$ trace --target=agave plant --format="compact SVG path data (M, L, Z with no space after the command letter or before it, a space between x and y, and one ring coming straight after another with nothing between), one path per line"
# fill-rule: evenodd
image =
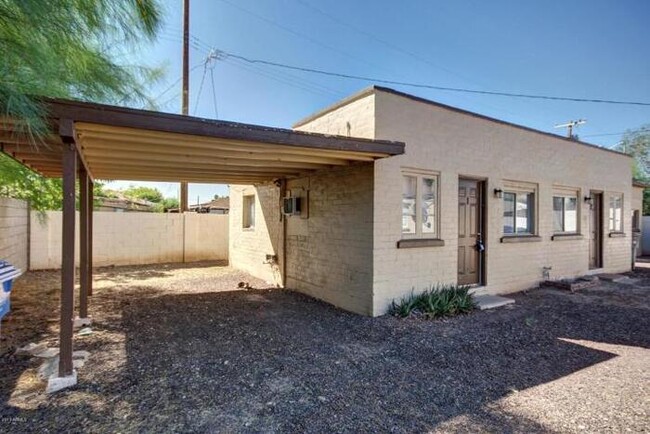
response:
M413 289L409 296L402 298L399 302L393 301L390 308L389 312L393 315L400 317L408 317L414 312L418 312L429 318L437 318L457 315L467 313L476 308L476 304L472 296L469 292L470 287L462 285L461 286L450 284L436 284L431 286L419 294L415 294Z

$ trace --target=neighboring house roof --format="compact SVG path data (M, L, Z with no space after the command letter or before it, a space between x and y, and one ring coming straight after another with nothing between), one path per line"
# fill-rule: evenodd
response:
M208 202L192 205L188 208L192 209L198 207L202 208L221 209L229 209L229 197L220 197Z
M189 210L196 211L197 209L204 210L229 210L229 197L220 197L211 201L193 205L189 205ZM166 211L168 212L175 213L179 212L179 208L171 208Z
M148 212L153 210L154 204L151 202L145 200L133 199L125 197L122 195L117 195L117 197L98 197L99 205L101 207L106 207L110 208L130 210L135 211L143 211Z
M604 151L630 157L630 155L593 144L573 139L556 134L513 123L455 107L430 100L386 87L373 85L335 103L315 113L296 122L292 127L297 128L310 122L324 115L364 97L380 92L389 93L418 102L435 106L462 114L471 116L500 124L551 137L572 143L582 145Z
M640 180L635 179L634 178L632 183L634 187L645 188L650 188L650 183L645 182Z

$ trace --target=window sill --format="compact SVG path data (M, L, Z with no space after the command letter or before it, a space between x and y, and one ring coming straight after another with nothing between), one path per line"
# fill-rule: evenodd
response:
M610 232L609 235L610 238L623 238L627 235L623 232Z
M567 233L565 234L561 233L557 233L559 234L554 234L551 238L551 240L555 241L572 240L580 240L584 239L584 235L577 233Z
M246 227L242 228L242 231L245 232L254 232L255 230L255 228L253 227Z
M535 235L511 235L507 236L503 236L501 239L501 243L521 243L534 242L538 242L542 241L542 237Z
M397 242L397 249L409 248L432 247L440 247L445 245L444 240L435 238L415 238L411 239L402 239Z

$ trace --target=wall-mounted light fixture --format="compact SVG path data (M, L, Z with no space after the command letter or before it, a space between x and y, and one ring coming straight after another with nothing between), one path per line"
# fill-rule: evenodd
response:
M593 197L591 196L585 196L584 198L584 202L590 204L592 203Z
M498 188L495 188L494 190L494 194L496 198L500 198L499 199L503 197L503 190Z

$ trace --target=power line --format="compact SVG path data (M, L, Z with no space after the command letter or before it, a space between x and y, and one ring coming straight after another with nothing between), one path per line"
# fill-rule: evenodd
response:
M347 22L342 20L336 16L325 11L303 0L294 0L298 3L310 10L326 17L342 26L352 30L369 38L393 50L420 61L469 82L474 82L470 79L457 72L437 64L422 56L409 50L407 50L387 40L381 38L373 34Z
M329 76L364 81L386 84L428 89L455 92L487 95L509 97L548 100L579 102L626 105L650 106L650 102L628 101L588 98L565 97L559 96L528 94L497 91L488 91L473 89L440 86L425 84L383 79L371 77L347 74L310 68L296 66L258 59L253 59L219 50L223 55L234 58L239 59L252 64L262 64L287 69Z
M650 128L641 128L643 129L634 130L630 130L621 132L613 133L604 133L585 135L581 135L581 137L598 137L611 136L615 136L623 134L630 132L632 133L639 132L650 132Z
M210 74L212 89L212 94L215 113L215 119L218 119L218 108L217 103L216 90L214 78L214 68L210 68Z
M215 114L218 115L217 111L216 98L216 91L214 79L213 70L216 65L216 61L220 60L221 54L216 50L211 50L204 60L204 67L202 76L198 92L194 112L195 116L198 109L198 107L207 71L210 70L212 88L213 98L215 109Z
M338 97L343 97L345 94L337 90L314 81L299 76L286 73L283 76L279 73L267 70L251 65L247 65L243 62L236 63L231 62L231 64L242 68L246 65L246 70L289 85L312 93L316 93ZM207 54L214 50L212 46L209 45L196 36L190 34L190 38L194 40ZM302 84L302 86L297 86L296 83ZM216 50L222 52L224 51Z
M154 102L155 101L159 100L162 96L175 87L182 79L182 77L180 77L175 81L167 88L161 92L158 96L154 98ZM200 64L195 65L190 69L190 73L197 69L198 67L202 66L203 63L198 63Z
M291 79L280 74L273 70L268 71L254 65L252 65L237 59L232 58L224 60L232 65L236 66L245 70L289 86L303 90L313 94L330 96L332 95L314 86L310 85L309 82L304 82L300 80ZM340 97L340 95L336 95L336 97Z
M229 0L219 0L243 12L293 35L306 40L321 47L338 53L358 62L360 62L372 66L374 69L380 66L375 65L357 57L357 56L330 45L326 44L303 33L294 30L271 19L265 17L241 6L240 5Z
M196 117L196 114L200 100L201 95L204 82L207 71L207 59L205 63L204 62L204 67L203 72L198 91L194 110L194 114Z
M324 86L314 81L285 72L271 69L266 69L234 58L225 60L240 67L244 67L248 70L257 74L262 75L277 81L317 94L337 97L338 98L345 96L345 94L326 86Z
M161 108L163 109L167 107L168 104L175 100L177 100L180 95L180 91L179 91L174 94L174 95L163 102L161 103L157 103L157 107L160 109Z
M210 46L194 35L189 36L194 40L193 48L199 50L208 51L213 50L222 56L222 59L229 57L234 59L238 59L250 64L262 64L292 70L348 79L403 86L436 90L463 93L533 99L578 102L624 105L650 106L649 102L611 100L605 99L583 98L528 94L496 91L488 91L473 89L449 87L384 79L362 76L341 73L291 65L259 59L254 59L221 50L210 48L209 50L205 48ZM612 133L593 135L586 135L581 137L592 137L623 134L623 133ZM168 89L161 93L160 97L181 80L179 79ZM331 92L333 90L312 82L311 84L326 89ZM201 64L193 66L192 71L201 65ZM308 90L300 86L295 86L306 90ZM220 0L225 2L231 4L226 0ZM262 73L261 69L257 73Z
M346 95L339 91L320 84L314 81L299 76L286 73L282 74L277 72L263 69L235 59L228 59L228 63L258 75L260 75L295 88L300 89L315 94L333 96L339 98ZM193 41L191 47L208 55L218 52L198 37L190 34L190 37ZM174 42L181 42L180 37L171 33L164 35Z

